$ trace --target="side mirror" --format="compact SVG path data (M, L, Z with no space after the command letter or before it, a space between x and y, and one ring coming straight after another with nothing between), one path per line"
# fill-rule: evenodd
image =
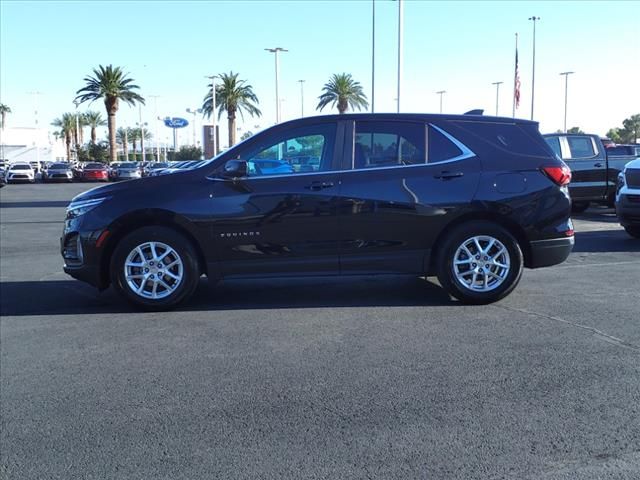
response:
M235 159L226 162L223 169L222 176L225 178L241 178L247 176L247 162L243 160Z

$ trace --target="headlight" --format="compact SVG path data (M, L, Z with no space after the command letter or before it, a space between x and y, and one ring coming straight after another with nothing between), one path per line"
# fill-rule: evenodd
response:
M617 189L616 193L619 193L621 189L625 186L625 179L624 172L620 172L618 175L617 182Z
M67 218L75 218L88 212L96 207L109 198L110 197L100 197L86 200L72 201L67 208Z

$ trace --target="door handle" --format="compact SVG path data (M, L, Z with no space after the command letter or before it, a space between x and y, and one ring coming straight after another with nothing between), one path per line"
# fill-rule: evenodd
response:
M594 168L595 167L599 168L603 166L603 164L599 162L598 162L594 164Z
M330 188L334 186L334 182L325 182L315 181L310 184L304 188L315 191L321 190L326 188Z
M434 178L444 180L455 178L461 177L465 174L462 172L457 172L443 171L438 174L439 175L434 175Z

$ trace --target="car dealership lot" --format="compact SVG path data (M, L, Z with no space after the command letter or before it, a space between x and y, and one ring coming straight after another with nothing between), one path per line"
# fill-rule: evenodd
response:
M110 289L101 293L62 274L59 244L64 208L72 196L90 185L11 185L0 190L1 400L0 474L7 478L399 478L636 479L640 474L640 242L626 235L609 209L591 209L576 219L576 246L568 261L554 268L526 270L517 291L496 305L466 307L449 299L435 282L395 276L223 282L212 289L204 278L192 302L169 313L135 313Z

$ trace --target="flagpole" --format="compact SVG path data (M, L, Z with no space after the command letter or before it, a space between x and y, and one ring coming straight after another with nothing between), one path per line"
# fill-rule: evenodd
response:
M518 61L517 57L518 45L518 34L516 31L515 36L515 45L516 55L514 72L513 87L512 110L512 117L515 118L516 100L517 76L518 72L517 71L518 67L517 63Z

